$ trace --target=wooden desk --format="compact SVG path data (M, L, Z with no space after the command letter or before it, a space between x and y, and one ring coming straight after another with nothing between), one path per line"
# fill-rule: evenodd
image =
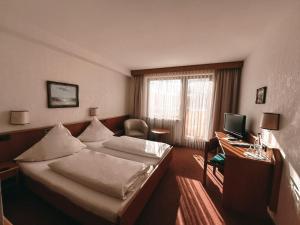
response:
M223 207L246 214L260 217L267 215L267 208L271 192L272 183L273 165L272 160L267 160L263 161L246 158L243 154L246 148L236 147L229 144L228 141L223 139L227 135L222 132L216 132L216 136L218 139L220 146L225 153L226 157L224 167L223 199ZM272 155L270 155L271 159Z

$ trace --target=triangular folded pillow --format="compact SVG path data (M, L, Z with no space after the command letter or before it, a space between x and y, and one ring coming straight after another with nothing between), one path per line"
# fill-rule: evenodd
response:
M94 142L104 140L110 138L115 134L104 125L95 117L94 117L90 124L78 138L82 141L89 142Z
M15 160L22 161L42 161L59 158L65 156L78 152L87 146L78 139L72 136L69 130L59 123L48 132L41 140L26 151L17 157Z

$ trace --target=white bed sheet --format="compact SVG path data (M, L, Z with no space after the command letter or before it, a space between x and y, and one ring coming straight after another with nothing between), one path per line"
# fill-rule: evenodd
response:
M72 202L81 207L112 222L116 222L119 214L126 206L140 189L139 187L133 192L129 194L127 200L121 200L93 190L87 187L69 179L51 170L48 166L49 163L56 161L61 159L56 159L52 160L38 162L18 162L20 168L24 174L37 181L43 184L50 189L64 196ZM148 177L151 175L149 173Z
M171 149L172 148L168 148L164 153L161 158L162 159L148 157L129 153L116 150L104 147L103 148L103 143L108 140L102 140L104 141L92 142L83 142L87 147L88 149L104 153L104 154L108 154L117 157L143 163L147 165L156 165L160 163L168 153Z

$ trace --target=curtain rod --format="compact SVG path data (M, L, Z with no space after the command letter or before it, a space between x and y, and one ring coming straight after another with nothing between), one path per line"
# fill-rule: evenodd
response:
M149 74L162 73L174 72L189 71L199 70L208 69L223 69L242 68L243 66L243 61L236 61L232 62L217 63L205 64L194 65L182 66L171 67L159 68L147 69L135 70L131 70L131 75L134 76Z

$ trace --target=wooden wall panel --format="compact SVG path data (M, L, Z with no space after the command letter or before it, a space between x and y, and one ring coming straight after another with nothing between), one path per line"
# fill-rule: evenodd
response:
M4 140L0 141L0 162L13 160L16 157L36 143L53 127L52 126L45 127L23 130L4 133L0 135L8 135L9 140ZM102 123L114 132L118 132L123 129L123 125L125 120L130 116L126 115L124 116L109 118L101 120ZM63 124L71 131L72 135L77 137L85 128L89 125L90 121L86 121L82 122L69 124Z

